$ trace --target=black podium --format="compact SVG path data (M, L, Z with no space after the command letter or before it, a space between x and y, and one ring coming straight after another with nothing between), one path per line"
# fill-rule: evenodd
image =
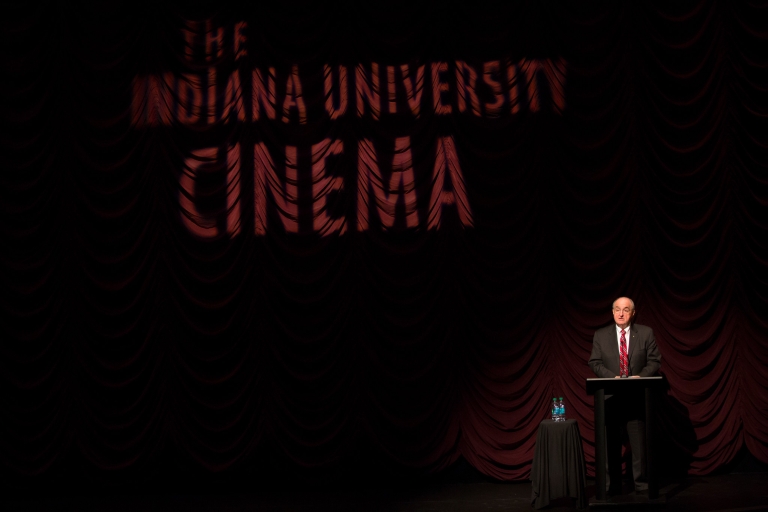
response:
M648 486L648 500L656 500L660 496L654 469L654 445L653 441L654 431L654 396L657 390L663 386L663 376L653 377L621 378L591 378L586 380L586 390L589 395L594 395L595 446L596 452L596 500L600 502L607 502L606 489L606 441L605 418L605 395L636 394L643 391L645 396L646 436L646 451Z

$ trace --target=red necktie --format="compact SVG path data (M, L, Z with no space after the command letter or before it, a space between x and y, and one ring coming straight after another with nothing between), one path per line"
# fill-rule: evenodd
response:
M622 328L620 339L620 367L621 375L625 375L628 376L628 360L626 340L625 334L625 330Z

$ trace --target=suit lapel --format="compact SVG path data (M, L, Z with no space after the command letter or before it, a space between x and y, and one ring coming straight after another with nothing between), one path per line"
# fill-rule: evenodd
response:
M617 369L616 373L618 374L620 370L620 354L618 346L619 342L618 334L615 323L611 326L610 337L611 342L610 345L610 356L612 361L615 361L615 368Z
M636 348L640 341L637 335L637 330L633 323L629 330L630 338L628 356L628 362L631 369L631 364L633 355L636 349Z

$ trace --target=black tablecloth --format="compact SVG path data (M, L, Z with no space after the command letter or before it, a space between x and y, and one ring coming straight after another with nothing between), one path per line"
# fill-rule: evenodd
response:
M565 497L571 497L576 499L576 505L580 510L587 507L587 498L585 490L585 466L581 439L578 423L573 419L562 422L557 422L550 420L542 421L538 431L531 474L532 488L532 504L538 509L549 505L550 500Z

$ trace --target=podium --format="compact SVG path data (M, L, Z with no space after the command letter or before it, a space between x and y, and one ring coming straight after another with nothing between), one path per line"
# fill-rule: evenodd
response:
M596 451L596 501L607 503L606 488L606 458L605 395L638 394L643 391L645 396L646 450L646 468L648 480L648 500L657 500L659 496L659 491L654 469L653 444L654 427L655 391L663 387L663 377L659 376L652 377L624 378L592 378L586 379L586 393L594 396L595 447Z

